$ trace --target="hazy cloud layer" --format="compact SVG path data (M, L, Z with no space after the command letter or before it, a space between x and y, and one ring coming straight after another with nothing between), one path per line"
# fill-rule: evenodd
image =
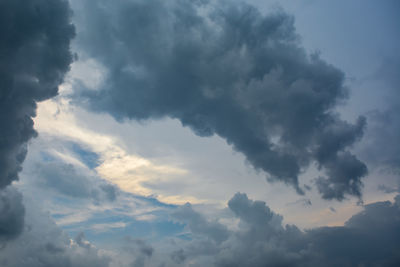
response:
M328 175L317 179L317 186L323 198L341 200L347 195L361 196L361 178L367 174L367 166L348 151L349 147L362 136L367 121L361 116L354 125L341 120L334 110L336 105L347 98L347 89L343 86L344 74L315 55L308 56L301 46L294 27L293 18L282 11L277 11L265 16L252 6L224 1L144 1L140 0L120 1L84 1L77 3L77 24L82 34L78 36L78 46L85 54L98 60L106 68L108 76L100 90L82 90L79 100L88 103L93 110L109 112L118 119L130 118L140 120L167 116L179 119L184 126L188 126L199 136L220 135L237 150L243 153L253 166L268 173L271 180L278 180L294 186L300 194L304 191L299 185L298 176L313 161Z
M48 162L45 164L36 164L35 175L36 183L40 186L45 186L55 190L59 193L67 196L79 198L91 199L96 203L103 200L110 201L114 201L116 198L119 190L113 185L106 182L100 178L86 173L77 171L75 167L71 164L67 164L60 162Z
M370 79L373 81L375 86L383 92L386 97L386 106L379 110L370 111L367 115L370 122L364 146L361 149L366 159L370 165L388 169L400 175L400 146L396 144L400 141L400 119L398 115L400 112L400 58L394 57L383 62L376 72Z

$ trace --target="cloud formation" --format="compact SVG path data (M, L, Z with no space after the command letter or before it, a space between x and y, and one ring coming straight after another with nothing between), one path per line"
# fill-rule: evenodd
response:
M101 251L85 239L84 233L78 234L74 239L70 239L51 219L38 208L31 205L27 205L26 223L27 229L15 239L9 242L0 249L0 265L6 267L49 267L53 266L68 267L103 267L110 266L111 259L108 255L104 255Z
M194 266L227 266L319 266L396 266L400 261L399 255L400 247L397 241L400 231L400 196L397 196L394 203L388 201L373 203L365 206L363 211L355 215L346 222L344 226L336 227L323 227L302 231L294 225L283 225L281 216L270 210L263 201L255 201L248 199L247 195L238 193L228 202L229 208L237 219L239 219L238 229L228 230L221 224L214 222L215 226L208 231L192 231L196 236L178 250L171 253L171 258L176 259L175 264L182 263L181 267L189 262ZM202 220L209 224L203 215L192 210L187 212L189 206L185 205L181 209L181 214L185 214L188 228L192 230L194 222ZM226 235L223 242L217 242L208 236L215 236L215 229L221 229L220 231Z
M384 60L378 69L370 79L375 82L374 85L386 95L385 102L386 105L380 110L373 110L367 113L368 119L371 122L366 137L365 144L360 150L370 165L375 166L382 167L400 175L400 150L399 146L395 145L400 139L400 120L398 115L400 111L400 104L398 99L400 99L400 58L394 57L388 60Z
M341 120L334 110L337 104L347 99L347 90L344 85L344 73L324 61L316 54L308 55L301 45L295 30L293 18L282 11L273 12L265 16L252 6L224 1L144 1L140 0L120 1L85 1L77 3L77 24L82 33L78 38L77 44L84 54L95 59L105 67L108 76L99 90L82 90L76 100L87 103L92 110L108 112L118 119L129 118L139 120L167 117L179 119L183 125L189 127L199 136L209 136L216 134L224 138L236 150L242 152L254 167L269 174L269 179L281 181L293 186L299 193L304 193L297 178L313 161L326 173L326 177L318 178L316 184L323 198L342 200L346 195L361 196L361 178L367 174L366 165L349 152L349 148L362 136L366 123L365 118L361 117L353 124Z
M396 197L394 202L385 201L365 205L363 211L355 215L346 222L344 226L315 228L303 231L294 225L282 225L283 217L275 213L262 201L255 201L248 198L246 194L236 193L227 204L234 223L227 225L216 220L210 220L203 214L198 212L189 204L183 205L171 212L171 218L186 224L185 239L180 234L174 239L165 239L150 243L143 240L128 236L123 241L120 247L114 247L115 250L105 250L96 247L88 241L83 233L79 233L75 238L71 239L47 216L32 204L28 204L26 220L27 230L0 249L0 264L5 267L44 266L110 266L114 267L137 266L209 266L213 267L234 266L264 267L269 266L396 266L400 263L398 237L400 233L400 196Z
M74 34L74 28L69 22L70 12L68 2L63 0L52 1L44 0L38 0L28 1L17 0L15 1L0 1L0 35L2 39L0 46L0 91L0 123L2 127L0 142L0 187L3 188L18 178L17 176L26 154L26 142L37 134L33 128L33 122L31 118L35 116L36 108L36 102L44 100L57 95L58 85L62 82L64 74L68 71L72 58L69 48L69 43Z
M74 28L70 23L70 9L67 1L61 0L52 1L46 0L34 0L30 1L16 0L14 1L0 1L0 8L0 123L1 127L0 136L0 191L0 208L1 212L0 219L0 240L6 240L16 236L23 228L24 209L21 201L22 197L15 189L3 189L18 179L18 172L22 169L21 165L26 155L26 144L29 139L36 136L32 119L36 112L36 102L44 100L57 95L58 85L62 82L64 74L68 71L72 58L69 48L69 44L74 35Z
M77 171L73 165L54 161L55 162L48 162L45 164L38 164L37 163L35 173L38 185L54 189L59 193L67 196L80 198L91 199L96 203L100 201L113 201L117 198L118 190L116 186L106 182L98 177L94 177L87 173L81 173Z
M25 209L22 203L22 196L14 187L9 187L3 190L0 190L0 244L13 238L17 236L23 230L24 222Z

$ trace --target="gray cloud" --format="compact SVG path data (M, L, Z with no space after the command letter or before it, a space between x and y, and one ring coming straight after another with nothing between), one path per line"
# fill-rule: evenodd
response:
M398 252L400 248L397 240L400 235L400 207L399 196L397 196L394 203L387 201L374 203L364 206L364 211L355 215L346 222L344 227L326 227L312 230L307 233L308 242L312 242L311 250L322 255L322 260L329 260L331 266L357 266L361 265L368 266L397 266L400 262L400 258Z
M260 267L271 266L396 266L400 263L398 237L400 233L400 196L396 197L394 202L385 201L365 205L363 211L355 215L341 227L323 227L302 231L294 225L282 225L283 217L275 213L262 201L253 201L244 194L238 193L227 203L233 220L239 223L234 227L229 227L216 220L209 220L190 205L186 204L173 211L171 215L174 219L186 224L185 234L191 237L183 240L179 238L162 240L149 243L143 240L129 237L125 238L122 247L114 252L98 249L86 239L84 234L80 233L72 240L48 217L31 204L27 205L26 228L21 235L0 249L0 264L5 267L44 266L114 266L118 267L129 266L209 266L213 267L229 266L233 267L238 266Z
M78 234L72 241L45 215L30 206L27 210L26 222L27 228L19 237L0 249L0 264L5 267L18 266L127 266L233 266L247 266L251 267L266 266L397 266L400 261L398 254L399 249L398 238L400 234L400 196L396 197L395 202L377 202L365 206L363 211L355 215L340 227L323 227L303 231L292 225L283 225L281 216L270 210L264 201L252 201L244 194L237 193L228 203L229 210L232 212L233 218L238 220L238 226L228 229L225 225L215 220L209 220L202 214L197 212L188 204L182 206L172 213L173 219L186 223L192 238L185 240L177 239L173 242L166 240L149 244L143 240L127 237L120 250L109 253L100 250L87 241L83 233Z
M118 190L114 185L110 184L98 177L93 176L88 173L84 173L77 171L73 165L54 161L55 162L48 162L45 164L37 164L35 170L35 179L33 182L38 184L43 187L45 186L55 190L60 193L67 196L90 199L96 202L103 201L113 201L117 198Z
M180 250L173 251L171 254L171 258L175 263L180 264L184 262L186 258L185 253L183 249L178 249Z
M0 243L12 239L20 234L23 229L24 223L24 219L25 209L22 203L22 195L12 187L5 188L7 189L0 190Z
M45 214L37 208L28 204L26 219L26 227L25 231L12 241L8 243L0 249L0 265L6 267L51 267L55 266L66 267L105 267L110 265L111 258L102 254L96 247L86 240L84 234L79 234L76 238L71 239Z
M395 187L391 187L381 184L379 184L377 189L380 191L384 192L385 193L389 193L387 194L398 192L400 191L399 188Z
M16 179L26 154L26 142L37 134L33 128L33 122L31 118L35 116L36 108L36 102L55 96L72 59L69 49L69 43L74 34L74 29L69 20L70 11L67 1L60 0L54 1L38 0L28 1L18 0L14 1L0 1L0 35L2 39L0 46L0 119L1 128L0 145L0 187L3 188Z
M397 196L394 203L388 201L373 203L365 206L363 211L355 215L340 227L325 227L302 231L293 225L283 225L281 216L270 210L263 201L252 201L244 194L237 193L227 204L236 218L240 219L239 230L230 230L227 238L219 244L213 243L204 244L204 240L194 239L184 246L183 249L172 252L171 257L175 259L179 255L175 263L189 262L194 266L204 266L204 262L208 262L208 266L326 266L396 266L400 263L398 238L400 234L400 196ZM192 213L186 213L186 221L191 221L190 217L200 217L205 220L204 216L193 211ZM203 248L207 246L212 249L212 254ZM207 236L213 231L202 234Z
M3 189L18 179L18 172L22 169L21 165L26 155L26 142L31 138L36 136L32 119L35 115L36 109L36 102L50 98L57 94L58 86L62 81L65 74L68 70L72 58L69 48L70 39L74 36L74 29L69 20L70 12L68 2L61 0L52 1L44 0L34 0L30 1L17 0L13 1L0 1L0 8L0 123L1 127L0 136L0 191L0 239L5 240L15 237L23 228L24 208L22 204L22 196L13 189Z
M394 57L383 61L379 68L367 79L371 84L384 95L385 105L378 110L370 110L366 115L368 118L368 130L362 143L361 142L360 154L371 167L385 169L391 173L400 175L400 148L397 144L400 139L400 120L398 115L400 111L400 104L398 99L400 99L400 58Z
M395 105L389 105L388 109L384 111L380 111L376 110L369 113L368 116L371 123L370 131L368 132L366 146L364 151L366 159L374 165L377 166L389 167L393 171L400 173L400 149L396 144L400 139L400 120L398 117L400 110L400 104ZM400 89L398 93L391 95L394 99L400 99Z
M193 234L198 235L205 236L214 241L218 243L225 241L228 237L228 230L222 225L217 222L209 222L202 216L193 210L190 204L188 203L180 207L181 208L176 211L171 215L175 219L180 220L186 223L189 229Z
M167 117L179 119L183 125L189 127L199 136L220 135L236 150L242 152L253 166L270 174L269 179L282 181L293 186L300 193L304 193L298 182L298 175L313 162L317 162L320 168L326 172L327 177L318 179L318 188L324 198L341 200L347 195L361 196L361 178L367 174L367 167L348 151L350 146L361 137L366 123L364 118L360 118L354 125L340 119L334 111L336 105L347 98L347 90L344 86L344 73L315 55L308 56L301 46L294 27L293 18L282 11L277 11L265 16L252 6L224 1L143 1L139 0L121 1L104 1L85 1L77 3L77 23L82 33L78 38L78 46L87 56L95 58L107 68L108 76L102 87L97 91L82 90L75 99L95 110L108 112L118 119L129 118L139 120Z
M286 205L288 206L295 205L301 205L305 207L307 207L308 205L308 207L312 206L312 203L310 199L306 198L301 198L303 199L300 199L296 201L287 203Z
M139 239L135 239L130 237L126 237L124 241L125 241L125 243L124 250L129 253L134 260L130 263L129 264L130 267L142 267L147 266L148 260L152 257L154 250L154 248L148 244L143 240Z

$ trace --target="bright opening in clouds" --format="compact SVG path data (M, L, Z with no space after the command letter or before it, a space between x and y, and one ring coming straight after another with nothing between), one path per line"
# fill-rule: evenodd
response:
M94 266L124 267L134 266L398 266L400 262L400 118L400 58L397 50L400 45L399 18L400 4L396 1L346 1L170 0L0 0L0 267Z

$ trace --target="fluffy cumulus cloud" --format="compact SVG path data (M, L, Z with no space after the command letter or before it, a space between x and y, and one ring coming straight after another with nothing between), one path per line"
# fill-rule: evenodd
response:
M67 1L59 0L54 1L46 0L37 0L29 1L18 0L14 1L0 1L0 122L1 127L0 136L0 191L18 179L18 173L21 169L21 165L26 155L26 142L36 135L31 118L35 116L36 108L36 102L52 97L57 94L58 86L62 81L72 59L69 49L69 43L74 34L74 28L70 23L70 9ZM24 210L20 195L12 189L7 189L1 193L0 202L1 211L0 220L1 224L0 239L7 239L15 235L22 230Z
M361 197L361 178L367 174L366 165L349 152L349 148L362 136L366 123L365 118L361 117L353 124L342 120L334 111L337 104L347 98L347 90L344 84L344 74L338 69L324 61L316 54L308 55L301 46L294 25L294 18L282 11L276 11L264 16L253 6L225 1L144 1L140 0L119 1L81 1L77 4L77 23L79 30L77 45L84 55L93 58L105 67L107 76L98 90L81 90L78 101L87 103L93 110L109 112L118 119L128 118L142 120L167 116L178 119L200 136L220 135L236 150L242 152L253 166L268 173L270 180L278 180L293 186L300 193L304 193L297 177L313 162L326 174L316 180L316 185L323 198L342 200L346 194Z

